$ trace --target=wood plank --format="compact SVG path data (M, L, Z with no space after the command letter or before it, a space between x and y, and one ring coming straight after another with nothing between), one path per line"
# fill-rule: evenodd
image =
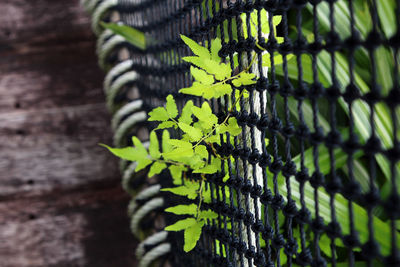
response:
M116 266L120 267L131 266L136 266L134 256L135 245L132 236L129 231L129 221L126 215L126 208L127 196L121 189L119 183L108 183L104 189L82 191L78 190L67 192L50 194L45 197L22 198L15 201L4 201L0 203L0 239L7 242L0 242L1 267L67 266L90 266L103 267Z
M111 144L111 133L109 123L109 115L103 103L71 107L48 109L33 111L20 111L0 114L0 149L2 153L0 160L0 196L4 197L23 192L36 195L62 188L67 189L95 181L119 179L120 175L115 158L97 143L104 143Z
M101 87L103 75L97 65L97 59L94 53L95 39L91 32L89 17L79 5L79 0L1 0L0 5L0 215L0 267L77 266L122 266L135 266L133 237L129 230L129 221L126 215L128 196L121 189L117 160L102 148L98 146L99 142L111 144L110 117L104 105L104 97Z
M0 50L7 51L18 50L22 47L26 50L42 49L47 46L54 44L62 44L79 40L93 40L93 35L89 26L89 17L80 5L78 0L61 1L59 0L2 0L0 11Z
M94 52L93 42L83 42L75 45L71 44L49 47L44 51L27 55L10 53L3 56L0 62L0 113L9 111L15 109L35 109L42 108L59 107L92 103L104 101L104 96L101 88L102 84L103 75L99 69Z

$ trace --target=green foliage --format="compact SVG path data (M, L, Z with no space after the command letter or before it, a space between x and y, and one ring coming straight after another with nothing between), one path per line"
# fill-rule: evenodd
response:
M205 189L203 185L207 174L214 174L221 171L222 161L219 155L214 150L213 144L219 143L221 134L229 133L231 137L238 136L242 131L235 118L228 113L223 121L219 123L208 102L203 102L201 106L194 105L193 101L188 101L184 106L180 114L175 101L172 95L167 95L165 107L157 107L150 111L148 121L159 123L150 134L150 142L148 151L137 138L133 137L133 147L119 149L109 148L112 153L124 159L137 162L136 172L150 165L148 176L151 177L160 173L165 170L170 171L175 187L162 189L162 191L169 192L186 198L197 203L188 204L167 208L166 212L188 216L188 218L183 219L164 229L168 231L184 231L184 250L189 251L193 249L201 235L202 229L207 220L213 220L219 216L211 210L202 210L201 203L211 203L211 191ZM211 49L209 50L188 37L182 35L182 39L191 50L195 56L183 58L192 64L190 71L194 81L191 87L181 89L180 93L198 96L208 99L217 99L232 93L234 88L249 85L256 84L256 75L249 72L250 66L244 70L234 75L229 64L224 63L218 54L222 46L221 40L217 38L211 41ZM198 173L203 178L199 181L184 181L185 173L189 170L193 173ZM182 137L178 139L170 139L169 130L179 131ZM161 152L160 150L159 137L156 133L162 130ZM244 89L236 98L239 99L247 94ZM225 188L218 191L225 190L225 194L229 197L229 190ZM228 180L230 175L225 175L224 181ZM233 103L230 110L238 103Z
M284 38L277 36L276 26L282 22L282 16L272 16L272 22L273 26L272 33L269 26L268 12L264 9L259 10L254 10L248 15L245 13L241 14L243 37L246 39L250 36L257 40L259 39L259 29L262 36L265 38L266 43L272 34L279 44L284 43ZM263 52L262 57L262 66L267 67L272 67L272 59L273 61L273 65L278 65L282 64L284 59L281 54L276 53L272 56L270 53ZM286 60L288 61L293 58L293 54L286 55ZM247 19L249 19L250 25L250 32L247 26ZM263 50L261 46L257 45L257 47ZM258 22L260 18L260 24ZM273 57L273 59L270 58Z
M118 35L122 36L130 43L136 47L142 50L146 50L146 37L144 33L138 30L133 28L126 25L117 24L113 23L107 23L101 22L101 25L105 28L110 30L114 33Z
M199 220L201 221L198 221L193 225L189 227L184 230L184 251L187 252L191 251L196 245L201 235L202 231L202 227L204 226L205 222L204 220Z
M137 162L136 172L150 165L149 177L168 170L171 175L174 187L161 189L184 198L190 203L167 208L165 212L171 212L184 218L164 229L168 231L184 231L184 250L188 252L194 248L201 235L203 226L210 220L216 219L219 215L211 210L203 210L201 203L211 203L211 190L204 186L208 174L218 173L227 161L215 153L214 145L220 143L221 136L227 133L231 136L238 136L242 131L235 118L229 114L219 123L208 102L203 102L201 106L194 105L193 101L187 101L180 113L172 95L168 95L165 107L158 107L149 112L149 120L158 124L150 134L150 143L148 151L137 138L133 138L133 147L121 148L112 148L105 146L115 155L126 160ZM240 87L256 83L256 75L249 71L256 55L252 54L253 59L243 71L239 72L231 68L218 54L222 46L220 38L211 40L210 50L182 34L182 39L195 55L182 58L191 64L190 72L193 79L192 86L180 89L179 93L202 97L207 100L216 99L234 94L236 99L248 96L247 90L236 90ZM265 39L271 38L271 30L278 43L283 43L283 38L276 35L276 26L282 21L280 16L272 17L273 29L270 29L266 10L262 10L240 15L244 39L251 36L258 41L260 31ZM377 105L376 113L377 133L381 138L385 148L392 146L390 119L384 107ZM364 142L369 136L368 119L369 111L365 103L353 103L353 110L356 127ZM390 234L390 225L374 215L375 235L384 255L389 254L390 244L387 239ZM337 219L343 230L343 234L348 234L349 229L348 208L349 203L342 195L335 194L335 208ZM360 234L360 241L365 242L368 237L368 216L366 210L358 204L352 203L357 221L355 227ZM324 86L328 86L330 81L330 58L326 52L321 52L318 56L319 75ZM323 189L319 187L319 212L326 222L331 222L330 195ZM270 55L264 51L262 55L262 66L267 67L282 64L285 60L289 61L294 55L287 55L286 59L279 54ZM331 170L329 154L325 147L319 147L319 171L328 176ZM337 53L337 77L340 83L347 84L349 79L346 69L347 63L343 55ZM308 182L304 188L304 200L306 206L314 216L315 212L314 190ZM304 166L311 174L314 170L313 152L311 147L305 151ZM296 180L291 179L292 198L300 209L300 186ZM304 72L303 81L312 82L311 59L302 57L303 68L311 70ZM345 153L337 149L334 153L337 169L345 167L347 157ZM363 93L369 92L362 73L355 73L355 81ZM322 236L320 246L324 254L331 258L330 241L326 236ZM360 152L352 155L358 168L360 184L368 172L362 169L362 164L356 161L362 156ZM297 62L288 62L290 79L297 79ZM304 102L302 106L306 120L312 118L310 103ZM285 192L287 184L280 173L277 178L280 192ZM195 181L186 180L186 172L199 173L202 178ZM390 174L383 158L377 158L378 164L386 176ZM298 118L298 110L294 101L289 100L289 108L295 118ZM329 125L323 116L318 116L321 126L329 130ZM217 240L217 254L224 255L224 245ZM385 71L381 71L378 78L384 81L391 81L392 77L387 77ZM177 131L182 138L171 139L168 131ZM381 4L379 13L389 9L392 0L385 4ZM239 111L240 107L236 101L228 106L229 112L235 108ZM223 187L215 193L229 195L228 187ZM324 11L325 5L321 4L320 16L329 16ZM292 158L296 165L300 167L300 156ZM239 59L237 53L232 56L237 68ZM281 265L287 261L285 253L281 253ZM325 17L321 17L321 27L327 27ZM340 103L343 110L348 113L346 103ZM299 230L293 232L295 239L299 239ZM268 178L268 186L273 188L273 180ZM261 12L261 22L258 26L258 12ZM344 245L338 240L334 243L339 247ZM246 20L250 20L250 30L246 26ZM230 177L226 174L222 182L226 182ZM304 29L303 33L307 35L313 34ZM383 23L394 20L390 16ZM270 141L265 138L265 146ZM366 23L357 27L366 27ZM161 151L159 142L161 133ZM267 171L268 177L273 176ZM388 34L393 30L387 29ZM281 74L277 68L277 75Z
M201 46L194 41L183 35L181 35L182 39L189 47L196 56L183 57L183 60L193 64L190 70L191 74L194 79L193 85L187 88L183 88L178 92L185 94L200 96L208 100L212 98L219 98L226 95L230 95L233 90L232 85L236 87L243 85L250 85L256 83L254 74L248 72L248 68L238 74L232 76L232 71L230 65L227 63L223 63L221 58L219 57L218 52L222 48L221 40L218 38L212 40L211 45L211 52L206 48Z
M158 123L157 127L150 134L150 142L148 151L136 137L132 139L134 147L118 149L106 147L114 154L124 159L137 162L136 172L150 165L148 176L151 177L160 173L164 170L168 170L172 176L175 187L162 189L162 190L186 198L190 201L197 201L197 204L180 205L166 209L166 212L188 216L164 229L168 231L184 231L184 250L189 251L194 248L201 235L202 229L207 220L213 220L219 216L211 210L202 210L201 203L211 203L211 190L206 190L203 185L207 174L213 174L221 171L222 161L213 148L213 144L220 143L220 135L229 133L231 137L238 136L242 131L235 118L228 113L223 121L219 123L208 102L204 102L201 106L194 105L193 101L188 101L184 106L180 114L173 96L168 95L165 107L158 107L149 112L148 120ZM180 89L180 93L202 97L207 100L220 98L226 95L231 95L235 88L256 84L256 75L249 72L252 63L244 70L235 74L228 63L224 63L219 55L222 45L220 38L212 39L210 46L210 50L193 40L183 35L181 37L184 42L193 52L194 56L184 57L183 60L192 64L190 72L194 80L191 87ZM184 181L185 173L190 170L201 175L202 181ZM180 131L182 139L170 139L169 130ZM242 91L235 90L235 95L237 100L248 95L247 91L242 89ZM162 130L161 152L157 131ZM221 188L218 193L225 191L225 195L229 196L229 188ZM235 108L241 109L236 101L228 110ZM268 25L264 23L262 29L269 32ZM229 178L228 173L222 181L226 182ZM236 55L234 62L238 60Z

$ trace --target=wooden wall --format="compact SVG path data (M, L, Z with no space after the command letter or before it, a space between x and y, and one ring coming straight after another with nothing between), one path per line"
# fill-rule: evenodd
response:
M79 0L0 0L0 263L0 267L51 266L135 266L133 255L135 244L129 230L129 222L126 215L128 196L121 190L119 173L116 160L102 148L98 146L99 142L111 144L110 117L106 110L101 86L103 75L97 65L94 47L95 38L91 32L89 17L79 5Z

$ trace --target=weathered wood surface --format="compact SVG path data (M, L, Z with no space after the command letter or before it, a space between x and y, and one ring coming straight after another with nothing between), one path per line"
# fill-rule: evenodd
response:
M128 196L120 189L120 176L116 160L100 147L98 143L111 143L110 118L105 107L101 84L103 75L97 66L97 60L94 51L95 39L90 29L90 20L79 4L79 0L1 0L0 5L0 262L0 267L54 266L135 266L133 237L129 232L129 222L126 215Z

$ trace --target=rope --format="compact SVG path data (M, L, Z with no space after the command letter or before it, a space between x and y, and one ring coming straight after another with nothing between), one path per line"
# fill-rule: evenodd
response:
M106 92L106 96L107 106L110 111L114 111L114 100L117 94L122 87L129 83L133 82L137 80L139 76L138 76L137 72L133 71L128 71L130 72L125 73L119 77L111 84L110 89Z
M142 200L150 198L156 195L160 192L161 186L162 185L157 184L146 188L137 194L131 201L128 207L128 216L131 217L134 213L136 209L138 206L137 202L138 200Z
M99 36L96 42L96 53L98 56L101 52L103 46L106 41L114 35L112 31L108 29L105 29Z
M103 31L103 27L100 24L100 19L101 21L103 15L110 9L114 7L118 4L118 0L104 0L97 6L95 8L92 15L92 29L95 34L98 35ZM98 2L96 1L95 1L96 3Z
M133 61L131 60L126 60L121 62L116 65L111 69L109 71L106 75L103 84L103 88L105 92L108 91L110 86L112 82L115 78L128 70L132 67Z
M92 14L94 9L95 9L96 5L102 0L81 0L81 4L82 2L85 8L88 13Z
M171 244L167 243L164 243L154 248L147 253L145 255L141 260L139 264L139 267L147 267L155 260L171 251Z
M164 231L160 231L162 232L158 232L148 237L143 241L139 244L136 250L136 255L137 259L141 259L146 252L145 247L146 246L153 246L166 240L168 236L168 232Z
M122 44L126 41L123 37L118 35L114 35L107 40L106 41L101 47L100 49L100 53L98 55L98 63L101 68L104 69L106 68L106 61L109 55L113 52L115 48Z
M163 207L164 203L164 202L163 198L160 197L152 199L151 200L147 202L131 216L131 229L133 234L138 238L139 238L139 232L140 234L139 228L139 224L142 219L152 211L157 209Z
M164 200L160 197L156 197L160 191L161 185L157 184L146 187L139 192L139 188L132 188L131 183L132 179L138 177L135 171L138 163L121 160L120 167L123 171L122 182L122 186L126 192L133 196L128 206L128 216L131 217L131 229L134 235L138 238L141 231L139 227L140 223L148 214L164 205ZM107 62L110 55L120 45L127 41L122 37L114 34L108 29L104 30L100 24L100 20L109 10L117 5L118 0L108 0L104 1L96 0L83 0L81 2L89 13L92 13L92 28L98 37L96 48L99 66L103 69L107 69ZM114 131L114 143L117 147L121 147L133 128L139 123L145 121L147 117L146 112L142 110L143 104L143 100L134 100L124 105L115 111L111 124ZM107 108L113 112L116 107L115 99L122 88L128 84L137 80L138 76L137 72L131 70L133 64L132 60L128 59L116 64L107 73L103 82L103 89L106 95ZM144 241L140 243L136 252L140 261L139 266L145 267L150 265L154 260L170 251L171 245L167 243L163 243L147 252L145 247L149 245L155 245L167 239L168 233L164 231L148 236ZM149 146L149 142L144 142L145 147ZM147 200L143 205L138 203Z
M112 119L111 126L112 124L112 129L115 131L122 119L131 113L138 111L141 107L142 109L143 101L138 99L126 104L118 110L115 114Z
M124 141L124 137L126 137L126 133L136 125L137 123L146 121L147 117L147 113L145 111L141 111L132 114L125 120L121 123L115 132L114 137L114 145L117 147L121 147L125 145Z

